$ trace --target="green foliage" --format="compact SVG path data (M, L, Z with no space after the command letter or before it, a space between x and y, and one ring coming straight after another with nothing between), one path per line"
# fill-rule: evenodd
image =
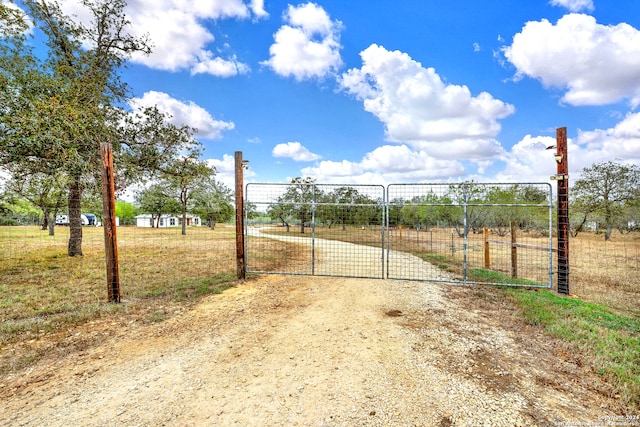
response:
M311 220L312 216L311 212L312 202L315 200L321 200L322 195L316 192L315 180L309 177L305 178L298 177L291 180L291 186L288 186L286 192L278 198L276 204L270 206L267 213L271 218L281 220L289 230L288 218L294 218L300 220L300 233L304 233L305 223Z
M116 216L123 220L132 220L138 214L138 210L134 204L121 200L117 200L116 203L115 210Z
M182 220L182 235L186 234L186 216L189 209L193 205L192 200L198 188L201 188L203 182L214 175L214 169L208 166L206 162L197 159L199 153L194 151L189 156L185 156L175 161L162 172L164 178L163 182L169 190L174 190L181 207Z
M232 194L231 190L223 184L215 180L213 175L202 180L193 192L193 205L192 212L207 221L212 229L214 228L216 223L228 221L233 217L235 210L232 200ZM247 214L248 218L251 215Z
M172 190L162 183L158 183L150 186L137 192L135 197L137 206L141 212L152 214L152 223L157 228L160 217L164 214L178 214L181 210L180 204Z
M548 221L548 194L540 187L516 184L508 185L489 185L472 182L449 185L446 192L438 194L432 189L428 193L407 199L395 199L389 205L389 217L390 225L403 225L418 228L426 228L446 224L454 227L461 238L472 231L479 234L484 226L490 228L499 235L508 234L511 221L515 221L518 226L525 229L536 228L546 228ZM541 205L541 209L536 209L533 205Z
M54 173L48 174L38 173L22 175L16 172L7 186L8 190L22 197L41 210L44 220L43 228L49 228L49 235L54 235L55 218L66 202L66 175L59 173Z
M82 2L92 17L92 25L86 27L63 13L58 3L33 0L24 0L23 5L37 31L25 32L27 17L9 13L9 8L3 6L0 13L1 27L11 29L1 38L0 51L0 103L3 107L0 111L0 165L25 174L66 174L69 183L68 206L70 229L68 252L69 256L82 255L81 198L86 177L97 175L99 170L99 143L118 139L114 130L119 126L121 115L114 106L125 100L129 88L119 79L118 71L132 52L150 52L146 40L132 37L127 29L129 23L124 13L125 0L86 0ZM44 34L49 55L44 60L35 55L31 37L39 31Z
M318 205L316 208L316 222L322 222L330 226L334 223L341 224L343 230L349 225L360 225L379 224L381 220L381 210L380 208L381 200L374 200L370 197L359 192L356 188L347 186L339 187L327 194L321 194L318 200Z
M580 177L571 189L572 201L571 208L578 216L574 215L574 236L582 230L588 219L596 220L606 228L605 240L610 239L612 229L616 226L621 232L630 230L630 224L640 224L640 167L632 164L623 164L609 161L594 164L583 169Z

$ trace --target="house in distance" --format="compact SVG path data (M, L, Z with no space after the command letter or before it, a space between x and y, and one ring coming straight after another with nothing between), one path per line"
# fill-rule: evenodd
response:
M182 217L175 216L167 214L162 215L159 217L149 214L143 214L135 217L137 227L150 228L157 228L182 227ZM186 219L186 226L202 226L202 221L198 216L187 214Z

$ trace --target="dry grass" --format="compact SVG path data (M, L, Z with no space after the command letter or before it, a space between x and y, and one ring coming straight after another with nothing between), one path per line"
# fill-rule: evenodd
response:
M261 272L275 272L279 273L298 272L306 272L311 275L310 265L311 253L308 245L297 244L292 242L283 245L281 241L267 238L250 236L246 242L247 252L247 264L248 271Z
M104 253L103 230L99 228L84 228L84 257L69 258L65 255L69 229L57 226L55 237L35 227L0 227L0 374L19 369L45 356L84 348L93 345L113 333L114 325L161 321L182 310L185 303L196 301L202 295L219 291L234 284L235 276L235 228L219 225L215 230L192 227L184 237L178 229L143 229L132 227L119 228L120 273L123 304L107 304ZM624 235L614 234L611 241L605 242L602 235L583 233L570 241L571 292L586 301L604 305L615 312L636 319L640 319L640 284L638 276L640 255L640 232ZM451 271L458 271L462 254L462 240L449 230L417 231L395 229L387 236L393 249L416 253ZM247 242L249 260L259 271L298 271L310 256L300 248L308 246L263 238L250 237ZM381 230L376 228L317 227L316 237L375 246L381 245ZM547 271L548 260L543 251L518 251L519 273L529 275L528 271ZM510 267L510 250L508 245L492 244L492 270L508 274ZM482 267L482 236L471 234L468 241L470 267ZM545 246L549 241L541 235L523 235L517 237L520 243ZM301 234L292 228L290 235L311 238L311 233ZM490 239L501 239L493 234Z
M96 339L84 325L98 323L156 322L168 318L186 303L194 302L202 295L218 292L235 283L235 229L221 224L214 230L203 228L189 228L186 236L182 236L179 229L145 229L133 227L118 228L119 258L122 304L107 303L107 290L103 232L101 228L83 228L83 256L71 258L66 255L68 227L56 227L56 236L51 236L36 227L0 227L0 350L0 373L11 371L27 365L51 352L63 352L91 344ZM286 252L290 245L277 241L273 250Z
M621 313L640 318L640 232L625 234L613 234L610 241L605 241L602 234L588 233L582 233L570 240L570 289L572 294L592 302L606 305Z

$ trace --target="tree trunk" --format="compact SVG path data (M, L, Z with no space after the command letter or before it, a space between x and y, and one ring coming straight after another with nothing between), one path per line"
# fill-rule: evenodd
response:
M48 210L45 208L43 208L43 217L42 230L47 230L49 225L49 217Z
M53 218L52 217L49 221L48 226L49 232L49 236L54 236L55 234L55 219Z
M71 182L69 189L68 202L70 235L68 245L68 255L71 257L78 256L82 256L82 240L83 234L81 214L81 186L79 177L74 177Z
M186 235L186 210L187 209L183 208L182 215L182 228L181 233L182 235Z
M607 224L606 231L604 237L605 237L605 241L607 241L610 239L613 228L611 224Z
M53 214L47 210L44 213L44 219L45 217L44 223L47 228L48 228L48 232L49 236L54 236L55 234L55 213Z

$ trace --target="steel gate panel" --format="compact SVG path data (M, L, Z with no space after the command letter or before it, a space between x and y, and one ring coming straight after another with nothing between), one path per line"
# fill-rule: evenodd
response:
M387 204L388 246L387 277L394 279L423 280L448 282L479 283L550 288L553 282L552 215L551 185L546 183L462 183L458 184L392 184L387 187ZM429 265L416 267L416 263L409 263L402 261L408 252L426 261Z
M246 241L247 272L259 273L306 274L328 276L384 278L385 190L383 186L371 185L341 185L319 184L301 180L292 184L247 184L246 189L247 214ZM266 216L279 219L276 223L268 220Z

